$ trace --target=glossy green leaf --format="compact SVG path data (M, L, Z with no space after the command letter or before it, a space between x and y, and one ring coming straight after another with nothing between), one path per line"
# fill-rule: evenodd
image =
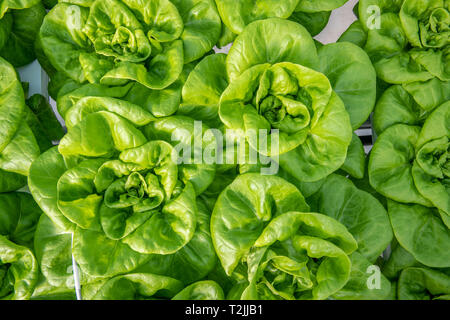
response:
M405 0L401 8L399 15L404 29L409 41L416 47L425 47L440 48L450 44L450 9L446 0L423 0L418 3L415 1Z
M35 5L39 3L39 0L5 0L1 2L0 11L0 19L3 18L4 14L9 10L7 9L23 9L28 8Z
M259 296L274 297L291 300L296 299L325 299L342 288L349 279L351 263L347 255L354 251L357 247L356 241L341 223L320 213L287 212L276 217L270 221L254 244L254 248L250 253L247 259L249 280L250 284L244 291L242 295L244 299L254 299Z
M396 124L404 124L414 126L422 126L428 114L426 111L419 106L411 95L401 86L395 85L386 90L378 101L374 112L373 121L375 131L379 135L389 127Z
M216 283L213 281L204 280L206 281L200 281L192 284L188 286L179 292L176 296L171 299L173 300L224 300L224 294L222 288Z
M355 134L352 135L352 140L348 149L347 153L347 157L341 169L348 173L353 177L357 179L361 179L364 177L365 165L365 151L362 142L359 137Z
M0 95L2 103L0 105L0 121L1 125L0 136L0 152L10 143L20 126L21 120L24 110L25 103L23 90L20 82L18 79L17 74L13 67L8 62L1 58L0 59L0 73L2 80L0 86Z
M61 139L65 132L55 115L49 103L45 97L39 94L35 94L25 101L27 106L25 109L26 113L26 120L36 139L41 152L44 152L53 146L53 141L58 141Z
M324 46L318 50L320 62L318 70L325 74L329 79L333 89L343 101L350 116L351 123L354 130L358 128L367 120L375 105L376 93L376 73L368 56L363 50L352 44L346 43L337 43Z
M432 206L431 203L420 194L415 185L412 173L412 165L415 158L416 152L415 148L420 131L420 127L412 126L401 124L397 124L386 129L378 138L371 152L370 158L368 166L370 183L374 189L386 197L400 202L421 204L427 206Z
M321 116L314 127L312 127L307 139L304 143L294 150L280 156L280 166L290 174L302 182L314 182L324 178L328 175L336 170L344 164L347 154L347 150L352 138L350 120L343 103L337 95L333 93Z
M230 30L236 34L240 34L249 23L258 20L263 20L269 18L288 18L294 11L300 0L290 0L284 1L270 0L256 1L246 0L237 2L230 0L215 0L223 22Z
M30 3L33 2L37 3L35 5L19 10L10 10L3 19L8 19L7 15L11 15L12 27L6 42L3 47L0 44L0 55L16 67L20 67L26 65L35 60L36 56L34 49L34 43L46 12L43 5L39 2L34 1L26 1Z
M318 63L318 59L314 42L310 35L305 28L295 22L274 18L252 22L235 40L233 45L228 54L226 63L229 80L233 82L248 69L256 65L267 63L273 64L281 62L290 62L312 68L316 67Z
M422 267L423 265L415 259L413 255L406 250L396 241L394 241L391 246L390 254L388 259L383 266L382 272L388 279L393 280L397 280L399 276L401 271L409 267Z
M149 89L158 90L170 88L166 95L173 96L172 90L178 90L169 87L177 81L183 70L183 65L199 59L212 49L219 38L221 30L221 22L213 0L200 0L180 1L158 0L145 1L139 0L96 0L94 1L71 1L58 3L46 16L39 34L39 44L53 68L79 83L87 82L112 86L122 86L130 82L136 82Z
M200 58L213 48L220 36L221 32L221 20L213 0L170 0L177 8L183 20L184 28L180 38L183 42L184 58L184 63L189 63Z
M75 291L73 287L72 288L56 286L53 286L41 275L37 283L30 300L75 300L77 299Z
M298 23L304 26L312 36L317 36L327 25L332 11L307 12L299 11L295 11L288 19Z
M407 205L388 200L388 211L394 233L401 246L413 255L418 261L427 266L432 267L445 268L450 266L449 248L450 242L450 231L447 226L443 223L436 209L432 208L428 208L418 205Z
M72 264L72 234L58 228L46 215L42 215L37 226L34 241L35 254L41 271L49 285L55 287L66 288L66 290L74 290L74 278Z
M4 193L0 194L0 235L5 236L11 241L17 244L33 248L33 238L37 223L42 213L41 209L37 205L30 194L21 192L15 192L13 193Z
M426 268L406 268L400 275L398 286L398 298L401 300L450 300L450 276L444 273Z
M205 57L193 70L189 75L182 89L182 104L178 110L178 114L189 116L198 120L202 120L207 124L216 127L221 124L218 114L218 108L221 95L229 84L225 66L226 54L216 54Z
M359 47L364 48L365 44L367 40L367 34L362 26L362 23L358 20L354 22L353 22L349 27L341 36L338 41L339 42L349 42L354 44L358 46Z
M348 0L300 0L298 5L295 11L313 12L330 11L340 7L341 6L345 4Z
M372 283L370 278L374 273L369 272L371 267L375 267L376 271L377 266L373 265L361 255L357 252L355 252L350 256L352 265L349 280L345 286L331 297L334 299L343 300L386 300L390 293L391 289L391 285L388 279L381 273L379 283Z
M342 102L332 90L328 79L322 74L300 65L285 62L272 65L264 64L252 67L246 71L227 88L220 99L219 115L226 127L234 130L236 135L244 136L251 147L266 156L280 156L280 165L301 181L315 181L324 177L342 165L351 139L348 116ZM327 151L328 161L319 161L314 158L323 156L315 150ZM274 135L272 129L280 130L276 137L280 140L273 139ZM260 134L260 130L266 130L267 139ZM242 87L249 88L252 94L242 91ZM309 168L314 163L315 169ZM322 165L317 166L318 162Z

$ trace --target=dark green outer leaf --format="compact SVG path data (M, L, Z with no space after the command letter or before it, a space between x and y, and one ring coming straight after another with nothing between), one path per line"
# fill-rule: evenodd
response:
M44 130L46 137L51 141L57 141L61 139L65 132L64 131L52 110L52 108L47 99L43 96L39 94L35 94L27 100L27 104L40 122Z
M422 126L424 121L428 114L418 106L411 95L400 85L394 85L386 90L378 101L375 110L373 120L374 128L377 134L379 135L388 128L393 125L400 123L415 126Z
M357 188L363 191L365 191L372 195L374 197L382 204L384 208L387 208L386 199L386 198L375 190L370 184L368 173L368 163L370 155L370 153L366 156L365 163L365 168L364 177L361 179L356 179L352 177L348 177L354 184Z
M101 232L86 230L77 227L74 233L73 244L73 254L81 270L86 274L93 277L105 278L132 271L144 263L148 260L148 255L139 253L133 250L127 245L118 240L113 240L108 238Z
M368 268L374 266L356 251L350 256L352 264L350 278L346 285L331 297L334 299L343 300L383 300L387 299L391 291L391 285L388 279L382 274L380 277L380 288L369 288L369 277L373 274L367 272Z
M28 8L35 5L39 3L39 0L6 0L1 3L0 12L0 19L3 18L4 14L9 10L7 9L23 9Z
M347 227L348 231L352 234L358 243L358 252L370 262L374 262L377 258L386 248L391 241L393 236L389 219L386 211L380 203L373 197L369 194L356 188L350 180L338 175L332 174L325 181L320 190L307 200L311 207L312 211L323 213L337 220Z
M316 36L325 28L328 23L331 13L331 11L326 11L309 13L298 11L292 14L288 19L298 23L304 26L312 36Z
M352 135L352 140L347 152L347 157L341 169L348 173L353 177L357 179L361 179L364 177L365 167L365 151L362 142L359 137L355 134Z
M359 47L364 48L365 44L367 40L367 34L364 30L360 21L358 20L354 22L349 26L349 27L341 36L338 41L339 42L349 42L354 44L358 46Z
M395 240L391 245L391 252L389 258L383 266L382 270L384 275L391 280L396 280L399 276L401 271L406 268L411 267L423 267L423 265L419 262Z
M17 244L33 248L33 238L37 223L42 212L30 194L19 192L7 193L0 194L0 235L5 236L11 241Z
M14 67L20 67L26 65L35 60L36 56L34 49L35 38L37 38L40 27L46 13L44 6L39 2L34 6L21 10L11 10L8 14L12 15L13 23L12 29L7 41L3 48L0 48L0 55L11 63Z

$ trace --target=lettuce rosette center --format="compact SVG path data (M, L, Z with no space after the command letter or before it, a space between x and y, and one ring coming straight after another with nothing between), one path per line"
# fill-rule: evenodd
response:
M159 206L164 201L164 193L160 186L158 179L153 173L147 173L144 178L140 172L134 172L127 177L121 178L110 185L105 192L105 205L110 208L122 208L133 207L133 211L140 212L152 209Z
M425 173L438 179L444 179L448 180L450 176L450 143L448 137L442 137L442 138L434 140L425 144L418 152L417 155L416 160L419 166L423 169Z
M306 67L296 64L285 62L272 65L266 64L257 65L248 69L227 88L221 98L219 113L222 120L228 127L244 134L250 146L264 155L272 156L285 153L294 149L304 143L313 127L317 124L330 100L332 95L331 84L325 75ZM267 145L260 140L260 130L267 130L267 136L271 136L273 128L279 130L279 151L272 147L274 142L269 139L270 148L264 149ZM249 88L243 91L242 88Z
M317 284L314 274L321 262L314 259L309 259L307 255L299 253L294 257L290 257L288 252L289 248L284 248L285 245L293 245L292 240L288 243L280 243L274 246L269 249L265 248L257 249L260 253L265 253L259 265L259 278L256 284L256 291L259 297L264 297L268 299L280 298L288 300L292 300L299 299L303 293L313 289Z
M407 84L427 81L436 77L443 81L448 81L449 77L448 68L448 46L450 42L450 2L446 0L425 0L421 1L411 0L395 1L361 0L359 8L361 26L367 33L367 38L365 49L373 62L379 78L390 84ZM374 4L382 10L379 19L374 20L370 16L371 8ZM377 27L372 29L371 24ZM376 26L379 22L380 26Z
M262 84L258 89L255 104L259 110L259 114L263 116L271 125L272 128L275 128L287 133L295 133L300 131L309 125L311 119L310 110L312 111L312 99L309 93L303 88L298 86L295 79L291 79L289 73L282 69L273 68L272 70L265 73L261 79ZM281 75L277 76L272 72L281 72ZM278 78L285 78L286 82ZM266 85L270 85L267 89Z
M35 133L30 126L32 121L26 121L32 112L26 107L22 85L18 78L16 70L7 61L0 57L0 162L0 192L7 192L17 190L25 185L30 165L38 156L40 152Z
M307 256L303 259L293 259L287 256L287 253L283 253L281 248L278 250L267 250L265 257L260 266L263 271L260 279L256 287L259 296L269 298L274 296L278 296L288 300L294 300L301 292L312 289L314 285L314 276L309 273L309 269L317 268L312 261L308 261Z
M181 191L181 182L178 186L178 190L174 190L177 182L177 168L172 160L173 150L171 146L162 142L150 142L141 147L123 152L119 158L126 160L111 160L104 163L100 166L93 180L96 192L104 195L99 211L101 225L107 236L113 239L118 239L127 235L148 218L162 210L160 206ZM145 158L145 153L157 154L156 158L138 164L128 162L130 152L139 153Z
M420 4L416 1L406 0L403 4L400 11L400 18L407 37L412 44L417 47L434 48L442 48L446 46L450 43L450 2L447 0L430 0L424 1Z
M112 39L106 39L109 40L106 44L109 44L114 52L123 56L127 57L131 55L137 55L136 59L138 62L146 59L150 53L149 45L144 36L141 30L136 31L136 35L134 34L128 29L124 27L120 26L116 31Z

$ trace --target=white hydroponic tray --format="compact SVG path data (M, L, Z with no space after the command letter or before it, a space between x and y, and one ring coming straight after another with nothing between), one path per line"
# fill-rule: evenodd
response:
M315 37L315 39L325 44L336 42L342 34L356 19L356 17L353 12L353 8L359 0L350 0L343 6L333 11L328 24L324 30L320 34ZM56 103L48 95L47 89L49 78L36 60L34 62L24 67L18 69L22 82L29 82L29 96L38 93L48 98L52 107L60 122L64 125L64 122L57 112L56 109ZM82 300L78 269L75 259L72 257L73 266L72 270L74 278L74 283L77 299ZM363 126L355 132L359 136L369 137L373 135L370 125L367 126ZM229 49L230 45L214 51L227 53ZM366 143L364 147L367 154L370 150L372 145Z

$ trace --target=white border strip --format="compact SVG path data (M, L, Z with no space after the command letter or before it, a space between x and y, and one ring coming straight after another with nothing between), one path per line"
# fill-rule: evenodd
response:
M81 288L79 276L79 270L75 259L72 253L72 265L74 282L75 291L77 300L82 300L81 292ZM73 253L73 241L74 235L72 232L72 251Z

